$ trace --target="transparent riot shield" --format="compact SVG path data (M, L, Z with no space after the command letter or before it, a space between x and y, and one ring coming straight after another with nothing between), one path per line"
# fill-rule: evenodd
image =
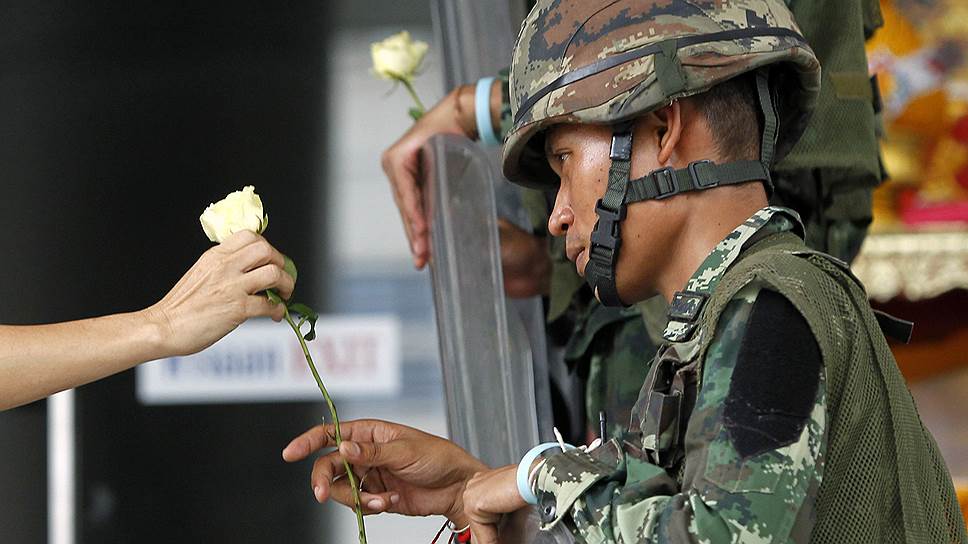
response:
M431 265L450 437L493 467L514 463L534 444L552 439L551 382L556 376L549 368L564 370L562 362L549 363L541 299L510 300L504 294L497 223L498 216L528 231L531 227L517 188L503 179L499 172L500 149L485 150L463 138L444 136L432 139L424 149L425 209L431 220ZM497 73L509 65L515 38L526 11L527 0L431 0L435 29L443 59L446 90ZM567 543L573 541L565 530L537 535L537 515L533 509L510 517L501 531L502 541L517 543L544 542ZM568 387L558 383L558 389L573 394Z
M431 268L450 438L493 467L516 463L529 448L540 441L539 421L544 420L545 430L550 428L550 410L539 413L535 387L537 380L544 380L547 395L547 361L543 351L543 330L535 333L539 342L534 341L520 312L505 303L497 224L497 202L494 187L498 181L486 155L475 143L449 134L433 137L423 151L425 210L431 220ZM563 530L539 534L536 511L531 510L512 517L502 529L502 542L568 543L572 538Z
M539 440L531 343L523 324L515 312L508 312L503 290L493 177L487 157L475 144L463 138L446 135L433 138L424 150L426 210L431 220L431 268L449 426L452 439L492 467L512 463Z

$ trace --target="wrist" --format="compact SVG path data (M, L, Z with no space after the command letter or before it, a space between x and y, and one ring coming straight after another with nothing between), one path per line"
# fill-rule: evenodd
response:
M476 475L491 470L488 466L472 456L468 455L469 459L461 471L462 477L452 509L446 516L453 524L459 528L465 527L470 523L470 519L465 511L463 498L468 484Z
M165 312L156 305L134 313L134 319L139 325L138 329L141 340L149 353L148 361L174 355L171 340L173 336L171 324Z
M474 85L461 85L453 90L451 96L455 103L454 111L455 115L455 122L466 136L471 139L476 140L478 136L475 105L475 92L476 90Z

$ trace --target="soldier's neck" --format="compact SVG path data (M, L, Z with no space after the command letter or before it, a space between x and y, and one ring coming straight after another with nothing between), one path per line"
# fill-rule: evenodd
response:
M690 205L690 211L683 228L678 229L678 235L669 248L668 266L658 279L657 286L659 292L667 301L671 301L675 293L684 289L689 280L696 272L706 258L722 240L757 211L768 205L766 195L760 183L730 187L720 187L695 194Z

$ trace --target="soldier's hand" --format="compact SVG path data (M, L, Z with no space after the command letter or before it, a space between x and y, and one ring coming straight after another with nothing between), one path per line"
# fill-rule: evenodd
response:
M471 85L457 88L426 113L398 140L382 154L382 167L390 183L395 201L400 213L416 268L423 268L430 257L429 240L429 223L424 211L422 188L420 184L420 150L429 138L438 134L453 134L476 137L476 122L474 116L474 89Z
M521 229L503 218L498 218L503 279L506 294L513 298L524 298L548 294L550 282L551 264L547 239L534 235Z
M463 495L464 511L468 518L475 544L499 544L497 526L503 515L524 508L528 505L521 496L517 488L516 477L517 465L510 465L504 467L476 474L467 484Z
M342 460L345 456L362 482L362 503L366 514L389 512L415 516L444 515L461 527L467 525L462 499L465 484L474 474L488 469L484 464L450 441L409 427L379 420L360 420L341 423L343 443L338 451L332 451L316 459L310 481L317 501L323 502L331 498L352 508L353 501ZM335 446L333 426L320 424L295 439L283 450L283 458L288 462L300 461L317 451Z

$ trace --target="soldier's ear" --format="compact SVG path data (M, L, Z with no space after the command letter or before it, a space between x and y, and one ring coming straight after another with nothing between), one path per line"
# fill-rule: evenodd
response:
M682 132L682 111L679 101L673 100L669 105L656 110L652 113L657 123L657 129L658 149L657 160L660 165L666 165L671 158L674 151L679 144Z

